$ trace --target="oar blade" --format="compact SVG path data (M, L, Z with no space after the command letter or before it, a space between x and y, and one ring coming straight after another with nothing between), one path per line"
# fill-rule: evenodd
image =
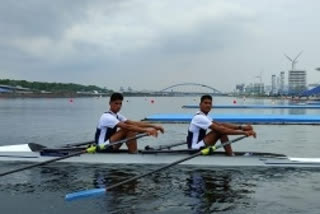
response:
M76 200L83 198L95 197L100 196L105 194L106 190L105 188L96 188L94 189L87 190L71 193L70 193L65 196L65 200L67 201L71 201Z

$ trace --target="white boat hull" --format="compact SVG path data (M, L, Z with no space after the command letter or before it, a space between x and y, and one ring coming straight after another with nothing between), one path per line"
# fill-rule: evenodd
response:
M236 156L232 157L225 156L223 152L219 152L205 156L200 156L184 162L180 164L189 165L219 167L255 167L259 166L264 167L320 167L320 158L291 158L283 155L259 153L236 153ZM107 153L83 154L83 155L65 159L58 162L94 164L169 164L173 162L189 156L190 154L186 152L182 153L167 153L145 154L141 152L137 154L130 154L121 152L123 153ZM0 147L0 162L8 161L21 162L41 162L56 158L51 156L43 156L38 152L33 152L25 145L15 146L15 150L13 147L5 146ZM5 149L9 147L9 150Z

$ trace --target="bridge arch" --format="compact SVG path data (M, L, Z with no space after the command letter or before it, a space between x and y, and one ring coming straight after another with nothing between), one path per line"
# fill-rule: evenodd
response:
M168 90L182 86L197 86L207 88L213 91L213 93L218 94L223 94L223 92L221 92L221 91L210 86L205 84L195 83L189 82L185 82L187 83L181 83L172 85L161 90L159 91L162 92L168 92Z

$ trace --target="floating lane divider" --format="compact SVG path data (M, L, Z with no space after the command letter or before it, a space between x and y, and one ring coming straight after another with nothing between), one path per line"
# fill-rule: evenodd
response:
M304 105L306 104L300 105L240 105L236 104L232 105L214 105L213 108L217 108L228 109L228 108L235 109L247 109L245 108L254 109L319 109L320 111L320 105L319 103L315 105ZM183 105L182 108L199 108L199 104L195 105L192 104L188 105Z
M0 177L25 170L39 166L41 166L54 162L69 158L83 154L88 153L95 153L97 149L97 146L93 146L93 145L89 147L89 148L63 156L56 158L51 159L46 161L34 164L24 167L12 170L2 173L0 173ZM149 136L147 135L149 134L143 133L130 138L125 139L118 141L105 145L104 149L105 148L115 145L124 143L128 141L141 138L145 136Z
M282 115L250 114L212 114L210 115L215 121L220 122L245 123L258 124L286 124L309 125L307 124L314 125L320 125L320 115ZM170 114L156 114L148 116L144 120L152 122L175 123L185 123L190 122L194 114L177 114L174 113Z
M215 146L210 146L204 149L200 150L200 151L185 158L181 159L169 164L147 173L130 178L123 181L110 186L106 188L98 188L87 190L71 193L66 195L65 198L66 201L71 201L79 199L84 198L94 197L103 195L108 191L122 185L139 179L147 176L161 171L186 161L202 155L206 155L210 154L220 148L231 144L243 139L247 137L248 136L242 136L240 137L239 137L219 145Z

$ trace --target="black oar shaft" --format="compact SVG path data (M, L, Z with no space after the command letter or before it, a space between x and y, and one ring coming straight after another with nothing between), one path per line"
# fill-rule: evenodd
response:
M107 191L122 185L139 179L147 176L164 170L183 162L187 161L203 154L202 150L185 158L181 159L169 164L152 171L146 173L141 175L136 176L131 178L115 184L108 187L106 190ZM222 147L229 145L238 141L242 139L248 137L246 136L242 136L235 139L224 143L216 146L211 146L212 150L216 150ZM210 147L209 147L206 149L210 149Z
M78 156L82 154L87 153L87 150L83 150L78 152L77 152L63 156L38 163L34 164L24 167L12 170L2 173L0 173L0 177L3 176L17 172L40 166L48 164L54 162L69 158L76 156ZM107 145L105 146L108 147L119 144L125 143L125 142L141 138L148 135L149 134L142 133L144 134L139 134L133 137L114 142Z
M186 144L186 142L184 141L182 142L181 142L173 144L165 145L161 145L156 148L150 147L148 144L145 148L145 150L156 151L158 151L168 149L168 150L174 147L175 147Z
M63 148L78 147L86 145L89 145L95 143L95 141L86 141L88 142L76 143L63 145L62 148Z
M60 157L52 159L38 163L34 164L24 167L9 171L2 173L0 173L0 177L3 176L17 172L25 170L39 166L45 165L50 163L65 159L75 156L77 156L83 154L87 152L88 151L85 150L78 152L67 155Z
M184 142L176 143L177 144L165 145L160 145L158 149L158 150L167 149L171 149L171 148L186 144L185 140Z

